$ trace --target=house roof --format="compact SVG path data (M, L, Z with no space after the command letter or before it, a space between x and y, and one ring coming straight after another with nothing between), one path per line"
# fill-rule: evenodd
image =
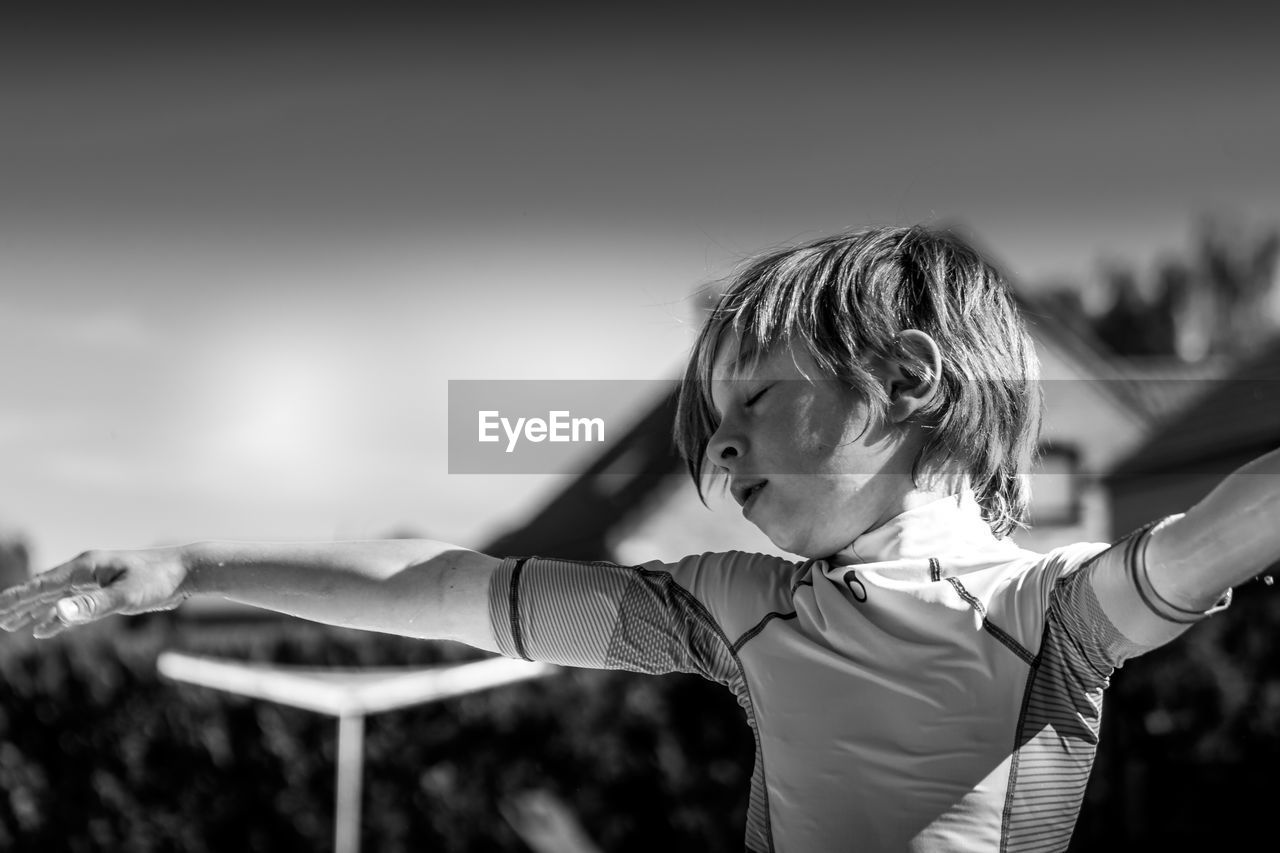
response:
M1011 288L1014 299L1032 335L1061 352L1080 365L1082 373L1087 376L1117 405L1140 421L1149 424L1162 413L1143 392L1141 385L1126 369L1126 364L1115 356L1092 332L1085 317L1061 310L1053 302L1015 287Z
M1227 375L1202 380L1192 401L1166 420L1134 453L1119 462L1105 478L1108 482L1127 477L1201 468L1219 459L1249 454L1260 454L1280 445L1280 339L1276 339L1252 357L1243 358Z
M1118 369L1129 379L1132 392L1157 423L1166 420L1190 405L1212 385L1212 381L1224 378L1234 366L1230 358L1215 356L1196 362L1187 362L1176 356L1148 356L1117 359Z

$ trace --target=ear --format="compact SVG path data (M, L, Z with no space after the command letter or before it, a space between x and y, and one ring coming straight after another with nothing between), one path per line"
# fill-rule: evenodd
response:
M897 346L882 362L882 376L890 402L887 414L891 423L903 423L932 399L938 388L942 370L941 350L931 336L919 330L909 329L900 333Z

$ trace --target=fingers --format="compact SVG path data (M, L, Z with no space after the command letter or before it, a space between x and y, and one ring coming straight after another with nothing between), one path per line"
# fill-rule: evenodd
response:
M0 593L0 629L7 631L21 630L34 624L36 636L52 636L62 630L69 624L77 624L110 613L111 599L100 586L95 557L87 552L70 561L41 574L22 584ZM63 605L61 616L56 605L69 598L76 603ZM83 594L71 598L76 593Z
M32 611L25 613L15 617L11 617L11 620L5 624L4 630L14 632L24 631L43 618L41 613Z
M66 625L82 624L113 613L124 604L113 589L96 589L85 593L59 600L54 608L60 621Z
M13 631L25 626L30 616L37 613L42 613L47 610L60 598L66 596L66 591L56 588L52 588L36 592L26 592L21 599L10 603L0 614L0 630Z
M67 628L57 617L56 608L52 607L47 607L32 616L32 622L34 623L33 636L38 639L45 639L56 635Z
M21 630L30 625L34 625L33 636L38 639L51 638L71 627L88 623L116 612L124 604L112 590L99 590L59 600L54 605L35 608L10 630Z
M51 605L61 598L66 597L70 592L75 591L71 586L64 587L53 587L37 592L30 593L4 610L0 610L0 626L8 630L6 623L15 618L19 618L33 610L40 609Z
M0 620L19 609L55 598L63 591L73 586L89 588L96 585L93 556L88 552L40 574L25 583L0 592Z

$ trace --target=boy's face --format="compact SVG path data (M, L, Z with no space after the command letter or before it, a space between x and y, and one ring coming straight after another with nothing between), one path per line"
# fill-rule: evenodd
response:
M737 338L729 331L715 356L711 396L721 421L706 450L708 462L726 471L731 491L747 519L763 531L778 548L810 559L834 556L862 534L902 512L905 495L913 489L911 469L922 440L917 431L883 423L862 433L868 422L868 405L854 389L822 373L801 344L777 346L752 367L746 365L735 375L733 366L738 350ZM751 492L751 487L763 481L764 487Z

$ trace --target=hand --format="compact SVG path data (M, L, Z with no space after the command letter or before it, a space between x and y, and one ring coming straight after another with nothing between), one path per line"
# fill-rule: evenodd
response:
M587 834L569 805L548 789L533 789L522 792L498 805L502 815L526 844L537 853L598 853L598 849Z
M189 570L180 547L119 551L87 551L67 562L38 575L25 583L0 592L0 628L6 631L18 631L34 625L33 636L40 638L52 637L68 627L92 622L113 614L136 614L175 608L192 593L184 587Z

